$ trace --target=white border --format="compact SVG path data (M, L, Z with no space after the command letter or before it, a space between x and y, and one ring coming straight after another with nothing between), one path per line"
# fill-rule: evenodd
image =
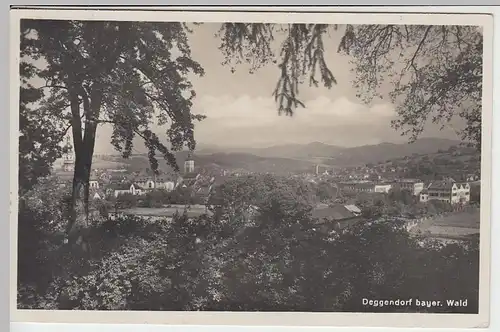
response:
M388 14L384 13L372 14L363 13L361 7L337 9L337 13L326 13L326 8L279 8L279 12L270 12L273 8L247 7L261 11L242 13L243 8L237 8L238 12L200 12L179 11L159 12L158 8L147 11L65 10L61 11L43 10L11 10L11 38L10 42L11 58L11 82L19 82L18 64L19 26L19 18L71 19L98 20L125 20L136 21L139 16L141 21L180 21L213 22L236 21L244 22L303 23L317 22L343 24L427 24L482 25L484 29L484 55L483 132L481 173L482 177L481 202L481 226L480 293L479 314L396 314L374 313L257 313L215 312L154 312L60 311L20 310L16 309L17 250L17 193L18 127L19 88L17 84L11 84L11 234L11 320L19 322L104 323L191 325L303 326L371 326L384 327L390 322L390 327L487 327L489 319L490 224L491 190L492 124L492 74L493 20L492 16L436 14L429 15L401 13ZM369 7L363 11L375 12L406 11L411 8L379 8ZM450 12L450 7L440 8L440 12ZM468 12L484 12L484 9L476 11L471 7ZM413 8L413 10L422 12L422 8ZM323 13L310 13L315 10ZM212 11L215 7L208 7Z

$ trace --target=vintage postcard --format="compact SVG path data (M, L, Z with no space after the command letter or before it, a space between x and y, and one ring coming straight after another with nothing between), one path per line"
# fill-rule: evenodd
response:
M61 9L17 9L11 11L11 161L12 321L234 325L441 327L486 327L489 323L492 77L492 16L485 14L454 14L368 13L324 8L309 12L279 8L220 9L67 10Z

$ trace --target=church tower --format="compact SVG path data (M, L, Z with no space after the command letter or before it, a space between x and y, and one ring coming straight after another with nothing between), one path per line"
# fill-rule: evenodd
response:
M66 139L65 150L63 156L63 171L68 172L73 172L74 170L74 156L73 147L71 143L71 138L68 136Z
M194 172L194 161L190 156L185 160L184 165L184 174L186 174Z

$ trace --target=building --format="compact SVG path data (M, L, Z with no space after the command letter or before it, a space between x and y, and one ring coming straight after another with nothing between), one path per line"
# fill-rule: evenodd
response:
M93 176L92 175L89 181L89 187L92 189L99 189L100 185L99 184L99 179L97 177Z
M479 174L467 174L466 176L466 180L467 182L471 182L478 181L480 178Z
M175 187L175 181L166 176L155 176L153 177L141 176L134 178L134 182L137 188L146 191L158 189L156 190L163 190L172 191Z
M382 183L380 184L375 184L374 187L374 192L381 193L390 193L388 192L392 189L392 185L390 184L386 184Z
M191 173L195 172L194 171L194 160L193 160L190 158L188 158L184 163L184 174Z
M105 194L101 191L98 189L91 188L89 194L90 198L93 200L100 200L105 199Z
M107 190L107 194L111 196L117 197L121 195L128 194L136 195L136 191L135 187L133 183L123 183L111 184Z
M175 189L175 186L177 178L174 178L174 176L170 176L164 175L166 176L159 176L155 178L155 188L158 189L162 190L171 191Z
M411 192L414 196L418 196L420 193L424 188L424 184L421 180L415 179L402 179L394 183L402 190L407 190Z
M68 135L66 142L64 149L65 149L63 156L63 163L62 170L65 172L73 172L74 170L74 162L75 164L74 156L73 147L71 143L71 139Z
M419 201L423 203L426 203L429 199L429 193L427 189L425 189L421 191L419 195Z
M353 205L346 205L337 204L329 206L325 205L320 205L313 209L312 214L313 218L317 219L321 230L325 232L338 231L344 229L357 223L363 220L361 217L361 210L357 207Z
M359 193L360 192L375 192L375 185L373 182L369 181L354 181L350 182L343 182L339 183L339 188L342 190L350 191Z
M427 201L436 200L443 201L452 204L466 204L470 202L470 190L471 188L469 183L460 183L452 181L436 181L438 182L431 183L427 189L428 194Z

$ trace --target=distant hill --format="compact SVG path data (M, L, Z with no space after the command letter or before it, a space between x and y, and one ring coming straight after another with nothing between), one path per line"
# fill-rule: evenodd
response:
M317 142L303 145L295 144L283 145L261 148L231 149L200 145L198 149L192 157L197 167L212 168L222 168L232 170L243 170L253 172L266 172L281 173L310 171L314 169L315 164L338 166L358 165L370 163L377 163L410 156L432 154L440 150L446 150L461 143L453 140L429 138L423 138L411 144L384 143L350 148L344 148ZM143 155L133 155L128 159L124 159L118 156L107 156L102 158L115 163L125 164L132 170L144 170L150 168L147 156ZM176 153L178 165L181 169L188 155L186 151ZM171 172L171 168L167 166L165 161L159 156L160 169Z
M192 157L195 163L195 168L200 167L213 170L220 169L238 170L243 171L263 173L269 172L276 173L282 173L310 171L314 169L314 163L303 160L295 160L283 158L261 157L246 153L226 153L218 152L210 154L194 154ZM114 163L127 164L127 168L133 171L150 169L149 161L146 155L134 155L127 159L124 159L119 156L112 156ZM181 170L188 155L188 152L178 152L176 155L177 163ZM174 170L158 155L159 169L165 172L170 172Z
M385 143L347 148L316 142L302 145L298 144L278 145L265 148L250 148L232 149L218 148L215 146L206 147L200 146L199 154L212 154L218 152L233 152L246 153L262 157L272 157L305 160L317 163L323 163L340 166L361 164L385 161L389 159L399 158L416 154L425 154L434 153L441 149L446 150L452 146L458 145L460 142L455 140L432 138L422 138L411 144L405 143L398 144L394 143Z
M344 150L345 148L326 144L319 142L313 142L305 145L293 144L273 146L265 148L255 149L247 149L245 152L264 157L276 157L298 159L306 159L328 157L335 155Z
M332 157L331 159L324 162L333 165L352 165L383 162L387 160L399 158L416 155L414 154L422 155L435 153L440 150L446 150L453 146L457 146L461 142L455 140L431 138L422 138L413 143L404 143L400 144L390 143L383 143L375 145L369 145L345 149Z

